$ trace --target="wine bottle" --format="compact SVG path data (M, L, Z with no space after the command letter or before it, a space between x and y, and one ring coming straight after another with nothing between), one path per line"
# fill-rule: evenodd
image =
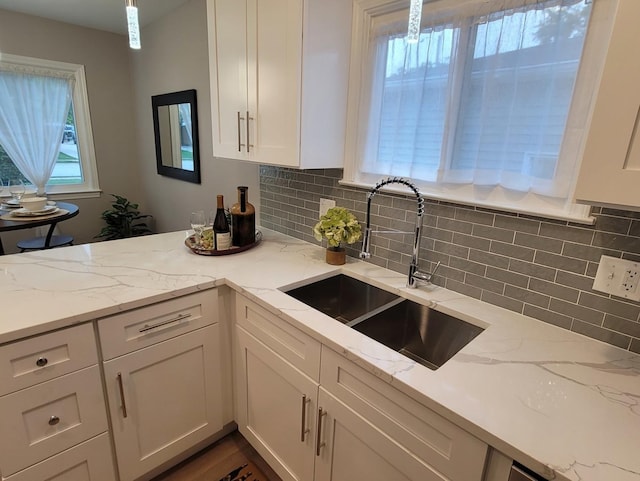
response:
M217 208L213 226L215 246L215 250L228 250L231 246L231 234L224 207L223 195L217 195Z
M255 242L255 209L253 205L248 202L248 187L244 186L238 186L238 202L232 206L230 211L232 221L233 245L240 247L249 245Z

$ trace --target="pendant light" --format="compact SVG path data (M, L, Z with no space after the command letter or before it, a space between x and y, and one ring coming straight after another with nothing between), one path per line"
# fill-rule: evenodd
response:
M135 49L141 49L140 37L140 33L138 17L138 9L136 4L136 0L125 0L127 21L130 48Z
M422 6L423 0L411 0L409 14L407 42L413 44L417 43L419 39L421 22Z

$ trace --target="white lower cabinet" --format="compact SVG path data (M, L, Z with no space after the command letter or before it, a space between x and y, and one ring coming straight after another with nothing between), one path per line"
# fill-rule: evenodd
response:
M313 343L320 344L292 326L251 302L238 295L237 303L235 368L237 396L237 420L240 431L284 480L323 481L340 481L358 479L373 481L403 480L422 481L481 481L488 448L486 444L323 345L319 359L320 377L316 380L308 374L316 371L303 362L294 364L292 353L314 352ZM316 357L304 355L300 359Z
M364 479L368 481L431 481L447 479L427 465L421 462L409 451L382 432L379 428L359 415L329 393L320 387L319 405L322 409L319 413L320 429L318 437L315 481L334 481Z
M358 438L363 445L358 448L364 451L368 449L386 462L379 465L376 473L384 473L393 467L399 474L387 478L375 476L371 479L388 479L478 481L482 480L488 445L433 411L427 408L327 347L323 346L320 378L321 390L319 405L326 413L326 423L322 423L322 429L327 429L327 434L318 436L326 445L327 452L320 465L331 465L332 477L318 478L324 480L351 479L337 474L337 466L342 466L344 460L340 444L348 450L349 442L355 445ZM336 442L340 446L330 446Z
M96 341L92 325L88 323L0 346L0 479L15 481L42 481L46 480L67 481L110 481L115 479L112 453L109 440L107 419L97 354Z
M120 481L129 481L152 474L200 443L205 441L223 429L223 391L221 376L224 360L220 353L220 326L217 320L217 292L213 290L159 304L99 321L99 329L102 343L108 338L111 345L102 350L116 356L103 362L106 390ZM123 336L118 349L114 349L114 330Z
M315 426L314 414L317 404L318 384L309 378L244 330L238 326L236 333L238 341L239 355L237 386L238 397L237 404L237 420L240 431L283 480L307 481L313 478L314 461L313 454Z

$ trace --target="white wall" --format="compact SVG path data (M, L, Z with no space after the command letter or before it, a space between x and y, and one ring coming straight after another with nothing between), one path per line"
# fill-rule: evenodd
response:
M206 212L215 209L216 194L225 195L225 204L231 206L237 199L236 186L248 185L250 201L259 211L259 169L257 165L213 157L209 83L206 8L206 0L192 0L141 30L142 50L131 51L138 147L137 164L139 170L140 188L144 193L154 217L157 231L162 232L189 228L189 215L191 211L202 209ZM198 109L202 181L199 185L163 176L157 175L151 105L151 96L178 91L196 88Z

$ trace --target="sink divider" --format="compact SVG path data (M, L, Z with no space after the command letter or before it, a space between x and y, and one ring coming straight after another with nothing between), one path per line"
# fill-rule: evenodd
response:
M398 298L391 301L350 321L344 324L349 327L353 327L362 322L398 304L405 301L406 299L402 297L398 297Z

